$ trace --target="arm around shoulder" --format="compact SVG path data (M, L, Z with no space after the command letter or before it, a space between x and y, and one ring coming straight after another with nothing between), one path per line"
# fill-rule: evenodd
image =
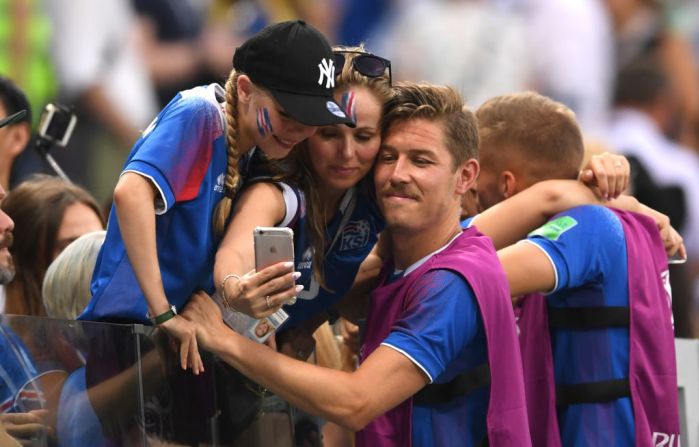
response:
M474 224L478 230L492 239L496 249L506 247L525 237L527 233L535 229L556 214L577 206L591 204L599 204L600 200L591 189L574 180L549 180L540 182L484 211L475 217Z

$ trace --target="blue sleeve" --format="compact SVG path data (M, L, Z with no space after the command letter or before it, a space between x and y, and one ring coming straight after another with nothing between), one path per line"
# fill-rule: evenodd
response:
M207 171L212 157L214 140L223 133L223 125L216 104L201 96L189 95L184 97L180 94L162 111L137 143L123 171L136 172L150 179L159 191L162 202L159 212L165 212L177 201L191 200L198 195L202 179Z
M20 338L8 328L0 326L0 413L22 411L22 406L25 402L43 398L38 395L21 397L21 393L25 388L29 388L39 374L29 354L28 350Z
M625 255L625 242L622 225L613 212L604 207L588 205L574 208L559 214L544 225L528 235L527 241L535 244L545 252L553 264L556 275L556 285L552 291L575 287L592 282L601 281L605 271L609 270L609 263L613 261L613 256L607 256L611 253Z
M460 223L462 229L466 229L470 228L472 224L474 219L477 215L476 216L472 216L468 217L461 221L461 225Z
M448 270L433 270L422 276L409 293L407 299L408 306L387 337L382 344L392 347L405 355L425 372L431 382L442 374L450 363L457 358L467 344L476 337L478 325L479 312L473 291L465 279L456 273Z

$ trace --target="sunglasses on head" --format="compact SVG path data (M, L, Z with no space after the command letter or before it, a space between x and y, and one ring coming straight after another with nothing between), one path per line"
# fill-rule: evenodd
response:
M345 54L358 54L352 60L352 67L359 73L365 76L373 78L382 76L388 69L389 85L392 85L391 64L389 60L372 54L359 51L345 50L337 50L333 52L333 58L336 69L336 73L341 73L345 63Z

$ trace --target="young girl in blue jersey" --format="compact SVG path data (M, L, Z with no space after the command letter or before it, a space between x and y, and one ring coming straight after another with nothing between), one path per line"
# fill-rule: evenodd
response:
M279 279L272 279L265 273L254 273L252 231L256 225L276 226L283 222L295 229L296 283L305 286L295 304L284 306L290 317L283 328L295 327L312 316L328 309L350 289L360 265L372 250L385 223L374 203L373 194L363 180L371 170L380 145L380 123L383 105L391 96L389 61L366 52L359 47L335 50L336 68L340 71L334 95L347 115L357 122L355 128L338 125L323 126L284 161L284 175L275 182L258 182L248 185L240 195L230 226L218 252L214 272L217 285L222 285L228 303L235 309L257 318L264 318L279 309L287 300L284 294L273 293L280 285Z
M91 287L92 298L80 319L151 323L162 327L179 341L181 366L185 369L189 364L196 374L203 370L192 325L176 314L197 289L213 291L212 273L215 252L228 219L238 187L253 165L254 148L260 148L268 158L277 159L288 155L292 148L314 132L314 126L352 122L333 100L334 71L331 47L319 32L301 20L270 25L248 40L235 51L233 67L224 89L215 84L181 92L158 115L132 149L114 193L114 207L110 217L106 239L98 258ZM286 283L281 298L291 299L296 293L292 276L292 266L280 264L269 268L275 276L282 274Z

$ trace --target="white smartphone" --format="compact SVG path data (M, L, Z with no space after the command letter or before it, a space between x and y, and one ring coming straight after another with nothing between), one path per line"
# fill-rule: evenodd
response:
M293 230L285 227L255 227L254 234L255 268L257 272L271 265L281 262L287 261L294 262Z

